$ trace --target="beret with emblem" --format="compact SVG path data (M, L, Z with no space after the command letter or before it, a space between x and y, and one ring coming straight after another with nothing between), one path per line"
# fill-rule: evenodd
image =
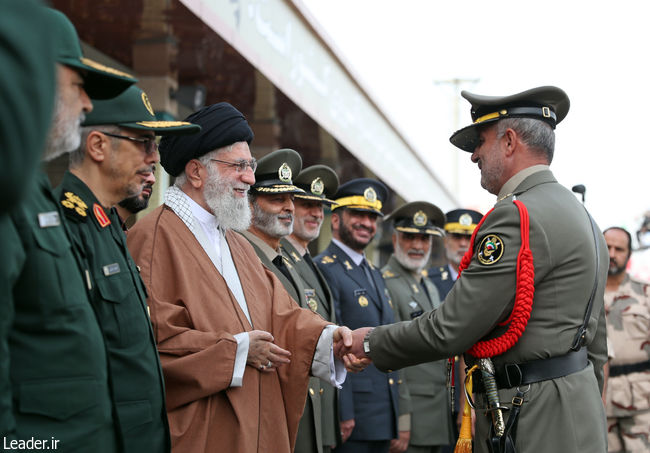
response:
M339 179L335 172L329 166L319 164L308 167L302 170L294 180L294 184L306 192L302 194L296 194L297 198L319 201L330 205L335 202L326 197L332 197L336 192L339 186Z
M478 223L479 223L483 216L480 212L468 209L456 209L446 213L446 222L444 226L445 231L450 234L458 234L471 236Z
M131 75L110 67L105 66L83 56L79 39L75 27L65 15L58 10L47 8L48 19L52 32L51 36L55 44L56 61L79 71L84 81L84 89L91 99L109 99L122 92L137 81Z
M443 235L442 230L445 224L445 214L436 206L430 203L423 201L416 201L405 204L388 215L384 220L393 222L395 230L407 233L423 234L439 236Z
M542 86L511 95L505 96L487 96L474 94L463 90L460 94L471 103L471 110L472 124L455 132L450 138L451 143L464 151L473 152L479 142L479 126L496 122L502 119L513 118L529 118L544 121L553 128L565 118L569 110L570 102L566 93L559 88L552 86Z
M347 208L353 210L373 212L383 217L381 209L388 196L388 189L384 184L374 179L368 178L359 178L347 182L341 185L334 197L334 204L331 209Z
M259 159L255 173L255 183L251 188L252 191L261 194L286 193L301 194L305 191L297 187L293 182L293 176L300 173L302 166L302 158L297 152L291 149L281 149L272 152Z
M243 114L230 104L225 102L221 102L203 108L188 116L185 121L201 126L201 133L190 135L184 135L164 136L160 143L159 149L162 167L172 176L177 176L184 171L186 165L190 160L198 158L214 150L229 146L238 142L246 142L250 144L255 136Z
M83 126L106 125L115 125L127 128L152 131L159 135L194 134L201 130L201 126L183 121L161 121L157 120L147 94L136 86L131 86L123 93L112 99L93 102L94 109L86 117Z

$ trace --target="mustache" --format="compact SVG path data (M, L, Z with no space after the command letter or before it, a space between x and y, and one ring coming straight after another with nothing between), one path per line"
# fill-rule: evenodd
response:
M356 230L362 229L367 231L368 233L372 233L372 229L367 227L364 225L358 225L351 227Z
M416 254L422 256L426 255L424 254L426 253L422 250L416 249L409 249L405 252L407 252L407 254Z
M281 214L276 217L280 220L293 220L293 214Z

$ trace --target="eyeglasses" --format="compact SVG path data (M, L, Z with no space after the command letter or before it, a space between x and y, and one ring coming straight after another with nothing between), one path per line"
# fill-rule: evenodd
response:
M234 162L215 159L211 159L209 160L217 162L228 166L235 167L237 173L244 173L249 166L254 173L257 167L257 162L254 158L249 161L245 160L241 160Z
M123 135L115 134L103 131L98 131L103 134L108 136L120 139L128 140L134 142L142 144L145 146L145 150L148 155L154 152L159 148L155 140L155 137L143 137L137 138Z

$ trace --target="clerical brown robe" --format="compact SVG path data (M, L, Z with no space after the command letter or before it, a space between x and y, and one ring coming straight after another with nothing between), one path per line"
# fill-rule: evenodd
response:
M209 451L289 453L293 447L299 420L303 411L312 360L320 334L327 323L309 310L301 309L289 296L275 276L263 266L248 242L239 235L229 231L226 237L243 289L252 322L252 326L222 277L195 237L179 217L167 205L162 205L129 230L128 245L148 289L148 303L166 382L167 404L173 452L205 452ZM271 332L276 344L291 352L291 363L271 372L262 372L252 367L246 366L241 387L230 387L237 346L233 335L255 329Z

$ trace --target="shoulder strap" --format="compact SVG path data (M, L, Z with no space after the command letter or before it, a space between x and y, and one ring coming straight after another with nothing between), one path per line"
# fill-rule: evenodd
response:
M590 221L595 245L596 255L596 269L594 281L592 289L585 313L583 321L574 338L571 348L572 350L577 351L581 349L584 345L586 340L586 333L588 324L592 311L594 298L597 290L600 265L599 249L600 249L596 231L596 226L594 220L585 207L585 211Z

